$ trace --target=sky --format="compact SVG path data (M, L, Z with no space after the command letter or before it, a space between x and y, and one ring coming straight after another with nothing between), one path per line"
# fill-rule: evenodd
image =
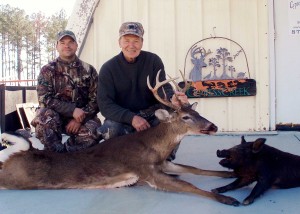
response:
M31 15L29 14L35 13L40 11L46 15L46 16L50 16L53 15L63 9L66 11L66 16L70 16L72 12L74 4L75 4L76 0L1 0L0 3L5 5L8 4L13 7L17 7L25 10L26 14Z

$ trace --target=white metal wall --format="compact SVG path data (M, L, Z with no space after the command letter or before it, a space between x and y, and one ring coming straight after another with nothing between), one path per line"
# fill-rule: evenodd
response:
M275 35L276 73L276 124L300 124L300 116L299 112L300 106L300 97L299 93L300 89L300 74L299 70L300 64L299 56L300 42L300 34L294 35L290 35L289 21L289 13L295 12L293 10L300 12L300 0L293 1L289 0L284 1L278 0L274 0L275 16L275 29L276 37ZM292 21L298 21L293 19Z
M270 129L269 104L269 86L268 19L268 0L263 0L100 0L93 16L93 21L81 53L80 58L89 62L99 69L104 62L119 53L118 38L118 29L123 21L138 21L142 23L145 29L144 45L143 49L156 53L161 57L165 65L166 72L172 76L179 76L179 69L183 70L186 53L193 43L213 35L229 38L239 43L244 49L247 55L251 77L257 81L257 95L250 97L216 98L201 98L191 99L190 102L199 102L198 111L205 117L217 124L220 131L265 131Z

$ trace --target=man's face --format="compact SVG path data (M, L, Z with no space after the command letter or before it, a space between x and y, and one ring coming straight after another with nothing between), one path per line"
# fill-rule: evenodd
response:
M120 38L119 41L119 45L122 50L123 54L125 58L128 62L134 62L136 58L140 53L143 45L143 40L142 38L135 35L132 35L128 34L130 35L125 35Z
M75 54L78 46L76 42L70 37L68 36L66 36L57 42L57 46L56 47L58 52L61 59L68 61L73 60L75 58Z

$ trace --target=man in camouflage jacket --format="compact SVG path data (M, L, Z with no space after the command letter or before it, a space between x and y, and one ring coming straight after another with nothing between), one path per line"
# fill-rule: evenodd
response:
M56 47L59 54L58 58L46 65L42 67L38 79L37 91L40 108L36 116L31 123L36 129L36 136L44 145L46 150L61 152L75 151L92 146L98 143L100 139L96 136L96 130L101 124L101 120L96 116L99 111L96 100L96 96L98 77L97 73L94 67L85 62L81 61L76 55L77 46L76 38L73 32L65 30L58 34ZM66 143L62 144L62 132L70 136Z

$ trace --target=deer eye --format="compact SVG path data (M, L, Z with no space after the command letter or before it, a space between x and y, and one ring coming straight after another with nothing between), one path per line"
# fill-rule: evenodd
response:
M188 116L183 116L182 119L187 120L191 118Z

